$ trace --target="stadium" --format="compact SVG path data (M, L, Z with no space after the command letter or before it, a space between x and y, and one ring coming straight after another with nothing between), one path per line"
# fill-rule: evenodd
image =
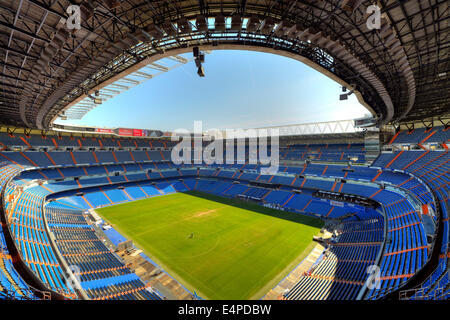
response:
M209 0L189 1L98 0L86 1L0 0L0 223L0 300L449 300L449 173L450 107L448 2L439 0L377 1L358 0L248 1ZM137 128L70 125L58 122L82 118L98 106L151 79L188 64L194 65L198 75L208 81L208 56L222 50L240 50L272 54L296 60L337 83L343 89L334 96L336 101L355 98L371 115L355 119L250 128L242 139L227 131L211 132L206 130L182 135L160 128ZM269 132L269 140L257 135L260 131ZM203 156L212 144L211 159Z

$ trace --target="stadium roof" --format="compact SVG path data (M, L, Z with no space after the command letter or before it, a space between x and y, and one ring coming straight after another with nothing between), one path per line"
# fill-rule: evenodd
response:
M242 129L250 137L258 137L258 132L261 131L267 132L267 134L276 134L281 137L304 137L308 136L321 137L325 137L328 135L332 135L361 136L365 129L355 126L355 121L350 119L351 120L343 120L323 122L295 124L290 125ZM227 137L227 130L219 130L223 137ZM203 134L208 134L208 129Z
M83 95L66 106L60 113L60 117L69 120L78 119L82 119L87 113L101 104L128 90L160 75L170 71L194 60L194 58L187 59L180 56L169 56L158 61L158 63L150 63L141 68L126 75L111 83L110 81L105 85L98 89L96 94L88 96ZM100 99L102 103L97 103L93 100L97 98ZM210 52L206 50L205 54L209 54Z
M72 1L64 0L0 0L0 66L2 70L0 88L0 124L46 129L67 106L83 99L109 84L161 58L191 51L191 46L199 46L203 49L245 49L276 53L291 57L312 66L355 92L361 102L378 117L381 123L411 121L448 114L450 101L449 84L449 47L448 2L444 0L377 1L381 8L381 29L369 30L366 23L370 15L366 11L371 2L358 0L239 1L223 0L155 1L133 0ZM74 21L66 11L72 3L79 3L81 16L80 29L70 27Z

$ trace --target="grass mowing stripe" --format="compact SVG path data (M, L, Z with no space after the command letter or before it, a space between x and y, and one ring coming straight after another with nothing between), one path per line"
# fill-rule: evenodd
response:
M247 299L260 297L262 288L269 288L290 271L286 268L298 261L312 241L312 236L318 233L323 223L316 218L280 211L235 199L224 198L213 195L196 192L186 192L151 198L99 209L96 211L129 239L133 241L165 269L188 288L203 294L206 299Z

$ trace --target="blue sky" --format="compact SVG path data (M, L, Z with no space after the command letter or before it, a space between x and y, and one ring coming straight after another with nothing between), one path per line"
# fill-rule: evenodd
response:
M246 51L215 50L206 56L204 65L206 77L202 78L197 76L194 62L189 63L141 84L104 103L90 112L81 120L56 121L58 123L102 127L119 127L166 130L181 128L192 130L194 120L203 120L203 129L224 129L251 128L327 121L353 119L370 113L357 102L356 96L352 95L345 101L339 101L340 87L337 83L311 68L295 60L271 54ZM193 54L185 54L186 58Z

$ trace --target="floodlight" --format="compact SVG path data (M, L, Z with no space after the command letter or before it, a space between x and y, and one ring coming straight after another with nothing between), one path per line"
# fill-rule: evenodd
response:
M93 99L94 104L102 104L102 99L100 98L95 97L91 95L88 92L87 95L92 101ZM97 96L99 96L99 94L97 90L94 94Z
M194 57L198 57L199 53L199 47L193 47L193 55Z
M205 60L205 54L199 51L199 47L194 47L193 50L193 54L195 58L195 62L196 66L198 69L197 73L200 77L204 77L205 75L204 70L202 64Z
M351 92L345 93L340 95L339 98L340 101L345 100L346 100L349 98L347 97L354 93L354 90L349 91Z
M198 68L197 74L201 77L205 77L205 73L204 72L203 66L199 65L201 66L199 67Z

